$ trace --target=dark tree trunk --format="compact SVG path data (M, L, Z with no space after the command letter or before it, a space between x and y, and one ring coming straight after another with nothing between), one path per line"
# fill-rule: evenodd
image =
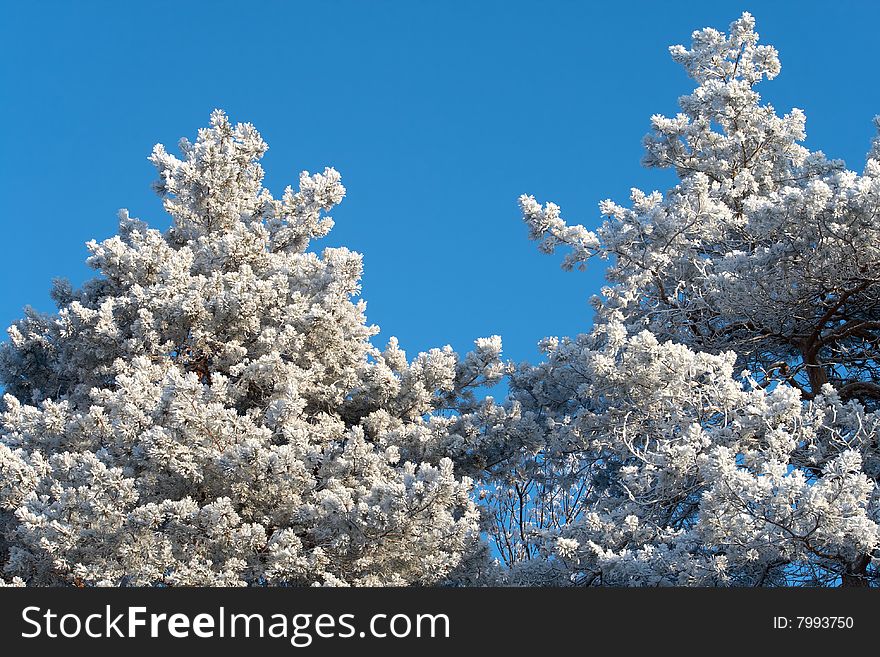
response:
M870 562L870 557L867 555L862 555L853 564L848 564L846 572L842 575L841 587L869 587L867 575L867 567Z

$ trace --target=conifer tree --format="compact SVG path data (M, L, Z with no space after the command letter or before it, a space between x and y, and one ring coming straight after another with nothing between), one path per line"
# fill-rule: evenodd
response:
M710 28L694 32L692 47L672 46L671 54L698 86L679 100L681 112L672 118L654 115L645 142L645 166L674 168L679 180L665 195L632 190L631 208L605 200L599 207L607 218L596 231L564 222L558 205L520 197L524 219L543 252L565 249L564 268L582 268L596 258L610 260L607 285L595 299L596 326L590 335L543 341L546 363L521 366L513 375L501 433L520 437L519 455L496 473L490 504L496 519L494 536L516 582L649 585L867 585L878 580L880 501L880 158L880 139L875 140L861 175L804 147L805 116L796 109L781 117L761 100L755 86L781 72L776 49L759 44L752 16L744 13L725 34Z
M468 478L457 476L448 457L432 463L405 461L389 433L426 424L432 416L474 401L472 389L501 376L499 338L481 339L473 353L462 359L448 347L423 353L410 362L393 337L383 351L371 346L378 329L365 323L365 302L357 300L362 256L343 248L309 251L312 241L327 234L334 222L326 214L346 193L335 170L300 175L299 189L287 188L279 200L262 187L261 157L268 148L251 124L234 125L218 110L194 143L180 140L180 159L157 145L150 159L160 175L155 187L174 223L163 233L121 211L118 236L88 245L97 276L77 290L59 281L52 290L59 312L45 315L32 310L12 327L0 353L0 376L6 391L0 415L0 499L4 540L3 569L6 580L34 585L392 585L437 583L479 550L479 517Z

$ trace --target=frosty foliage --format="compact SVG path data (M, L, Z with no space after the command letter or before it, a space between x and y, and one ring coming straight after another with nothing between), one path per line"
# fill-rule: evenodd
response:
M699 86L680 100L681 113L672 118L655 115L645 142L647 167L674 167L680 182L665 195L632 190L630 208L606 200L599 205L607 220L595 231L565 223L557 205L520 197L524 219L543 252L566 249L563 268L584 268L592 258L609 259L608 285L596 299L596 328L590 335L544 341L545 363L519 366L512 376L504 430L522 444L518 456L491 479L484 493L496 518L493 537L515 583L645 585L865 585L877 581L880 562L880 413L880 139L875 140L862 175L803 147L805 117L799 109L781 117L761 102L755 86L781 72L776 50L759 44L752 16L743 13L726 35L711 28L694 32L691 49L676 45L669 50Z
M645 139L647 167L674 167L681 181L665 195L632 190L630 209L607 200L599 205L607 219L596 232L565 224L556 205L525 196L519 200L532 235L546 252L561 246L569 247L564 266L583 266L593 257L613 259L606 275L611 283L594 302L600 318L622 320L633 332L647 328L661 339L673 339L694 348L719 353L731 349L737 353L739 367L747 367L763 380L779 381L801 388L806 399L819 394L824 383L831 382L845 399L858 399L875 408L880 400L878 353L880 346L880 166L876 140L862 175L803 147L805 116L799 109L779 118L771 106L762 105L754 86L764 78L771 79L781 70L775 49L758 45L752 17L746 14L731 25L729 37L709 28L694 33L692 50L676 45L670 52L700 86L679 100L682 111L673 118L652 116L652 131Z
M543 340L544 363L502 364L500 337L483 338L462 358L446 346L408 359L394 338L377 350L358 295L362 258L346 249L308 250L333 227L327 213L345 193L335 170L301 176L277 201L263 187L259 161L267 146L250 124L234 126L218 111L194 143L182 140L177 157L158 145L151 157L173 226L164 234L121 212L119 235L89 246L97 276L78 290L56 282L57 314L26 312L0 350L0 380L7 392L0 408L0 553L6 585L254 585L743 585L877 585L880 578L880 137L875 139L861 175L803 147L805 117L798 109L782 117L761 102L755 85L781 72L776 50L759 44L752 17L744 13L725 34L709 28L693 33L693 46L670 49L697 85L674 118L654 116L645 142L647 166L674 168L680 181L664 195L633 190L629 207L603 201L604 222L596 231L564 222L559 207L524 195L519 201L531 236L545 253L565 248L564 268L584 268L592 258L609 259L608 286L593 300L597 318L590 334ZM508 376L509 395L499 403L479 390Z
M796 389L782 384L771 389L743 384L734 372L735 353L712 355L669 341L660 343L648 330L632 336L620 322L609 322L578 338L545 342L546 362L536 366L520 366L511 378L510 434L533 436L515 464L499 471L489 494L496 514L495 540L511 569L509 576L517 584L694 585L779 585L796 578L826 583L844 574L877 548L880 462L877 446L880 418L854 401L844 403L829 383L817 397L805 404Z
M433 350L409 361L393 337L383 352L369 342L378 329L365 323L365 303L357 300L362 257L343 248L307 251L313 239L326 235L333 223L326 214L346 193L335 170L300 175L298 191L288 187L279 201L263 188L259 159L268 148L251 124L233 125L217 110L194 144L182 139L179 158L157 145L151 158L160 176L155 186L174 222L165 234L121 212L118 236L88 245L97 276L77 291L63 281L54 285L57 314L30 312L12 326L0 353L0 375L6 390L0 413L0 493L4 577L8 582L35 585L404 585L442 582L463 561L480 562L479 517L468 478L456 475L449 457L428 461L403 459L399 441L416 434L426 443L448 440L434 416L474 405L473 388L501 377L499 338L480 339L474 352L461 358L449 348Z

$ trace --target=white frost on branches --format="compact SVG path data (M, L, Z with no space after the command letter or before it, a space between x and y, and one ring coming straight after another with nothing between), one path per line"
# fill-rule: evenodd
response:
M91 242L89 263L99 274L76 292L64 281L54 287L57 314L29 313L12 327L0 354L0 371L7 391L0 416L0 473L5 577L33 585L228 585L267 584L396 585L437 583L478 552L479 513L472 499L470 478L457 476L448 457L427 462L402 459L394 437L423 430L439 412L474 405L473 387L496 381L502 373L499 338L478 340L476 351L462 358L448 348L429 351L410 362L393 338L383 353L369 343L378 330L364 322L365 303L357 300L362 257L343 248L307 251L311 239L325 235L333 224L326 214L345 194L338 172L301 173L299 190L287 189L279 201L262 188L259 160L267 147L251 124L232 125L218 110L195 142L180 141L180 160L157 145L151 158L160 175L156 186L174 223L164 234L121 212L119 235L99 243ZM425 440L444 439L436 427Z
M545 253L566 249L565 269L583 269L593 257L611 261L590 334L541 341L544 363L503 364L500 337L483 338L462 358L447 346L408 358L394 337L378 350L358 296L362 257L345 249L308 250L333 227L327 214L346 193L335 170L301 177L278 201L263 188L259 161L267 146L250 124L233 126L221 112L175 157L157 145L151 158L173 226L164 234L121 212L119 235L88 246L97 276L78 290L56 282L57 314L25 313L0 349L0 379L7 392L0 408L0 548L6 585L401 585L458 584L688 586L878 585L880 569L880 135L861 174L804 147L805 117L799 109L779 117L754 88L781 72L776 50L759 44L752 17L743 13L726 34L709 28L694 33L692 47L674 46L670 53L697 84L675 117L652 116L644 164L675 169L679 182L665 194L633 190L629 207L603 200L604 223L594 231L564 222L559 207L524 195L519 202L531 236ZM507 376L510 394L500 402L480 391Z
M754 85L781 72L776 50L759 44L752 16L745 14L725 34L709 28L693 33L693 47L673 46L670 52L699 86L680 100L681 113L674 117L652 116L644 164L675 169L680 182L665 195L632 190L631 208L604 200L599 207L607 219L595 232L564 222L556 205L521 196L520 205L531 236L545 253L566 248L565 268L583 268L592 257L609 258L608 286L594 299L597 327L591 335L543 341L548 361L538 366L520 366L512 376L504 433L526 437L513 463L494 471L490 505L495 521L493 536L515 582L560 584L699 585L867 584L877 579L880 554L880 414L880 140L875 140L862 175L803 147L805 116L799 109L781 117L761 102Z
M762 105L754 86L764 78L772 79L781 70L775 49L757 44L753 18L747 14L732 24L729 37L712 29L695 32L693 48L672 47L672 55L700 85L680 101L682 112L673 118L653 116L652 131L645 139L647 167L674 167L681 181L665 195L632 190L630 209L608 200L599 205L607 219L596 232L565 224L555 204L540 205L533 197L521 196L520 203L531 233L545 251L569 247L564 266L582 265L595 256L614 259L606 275L611 283L594 302L600 318L619 318L632 330L650 329L656 336L715 353L735 350L739 365L762 377L800 387L807 398L819 394L823 383L832 382L844 398L856 398L875 407L880 400L877 365L880 293L880 163L876 140L862 175L803 147L805 117L799 109L779 118L770 105Z
M770 389L746 385L734 373L735 353L712 355L669 341L660 343L648 330L631 336L619 322L600 324L592 333L548 345L545 364L519 367L511 379L511 403L520 410L505 428L509 435L531 434L533 448L523 450L513 466L496 472L497 489L490 496L497 520L493 536L512 567L509 577L519 584L692 585L770 585L813 571L830 578L878 547L880 502L875 481L880 473L880 415L866 412L856 400L843 404L831 386L805 405L798 390L784 385Z

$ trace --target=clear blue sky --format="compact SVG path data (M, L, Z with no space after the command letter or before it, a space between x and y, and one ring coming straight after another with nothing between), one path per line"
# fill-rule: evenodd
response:
M591 313L586 300L601 286L602 272L566 273L528 241L514 201L521 192L560 203L567 218L593 227L599 220L596 202L609 197L626 202L630 186L666 190L672 175L640 168L641 144L651 113L675 113L677 97L693 87L665 50L669 44L688 43L691 31L706 25L724 29L745 9L755 14L763 41L781 50L782 75L759 90L781 113L797 106L807 111L808 144L861 170L873 131L870 119L880 111L876 42L880 2L440 2L254 2L16 2L0 0L0 121L4 129L0 160L3 238L0 242L0 323L5 329L27 304L50 311L49 280L62 275L79 284L92 273L84 266L86 240L114 235L120 206L159 228L169 223L150 187L155 174L146 158L157 141L174 148L179 136L193 137L217 106L237 121L253 122L271 146L264 162L267 185L277 194L302 171L334 166L341 172L349 195L334 214L338 227L317 245L346 246L365 254L364 296L369 320L381 326L380 342L395 334L409 353L448 343L464 351L475 337L499 333L510 359L535 359L535 343L544 335L571 335L588 329Z

